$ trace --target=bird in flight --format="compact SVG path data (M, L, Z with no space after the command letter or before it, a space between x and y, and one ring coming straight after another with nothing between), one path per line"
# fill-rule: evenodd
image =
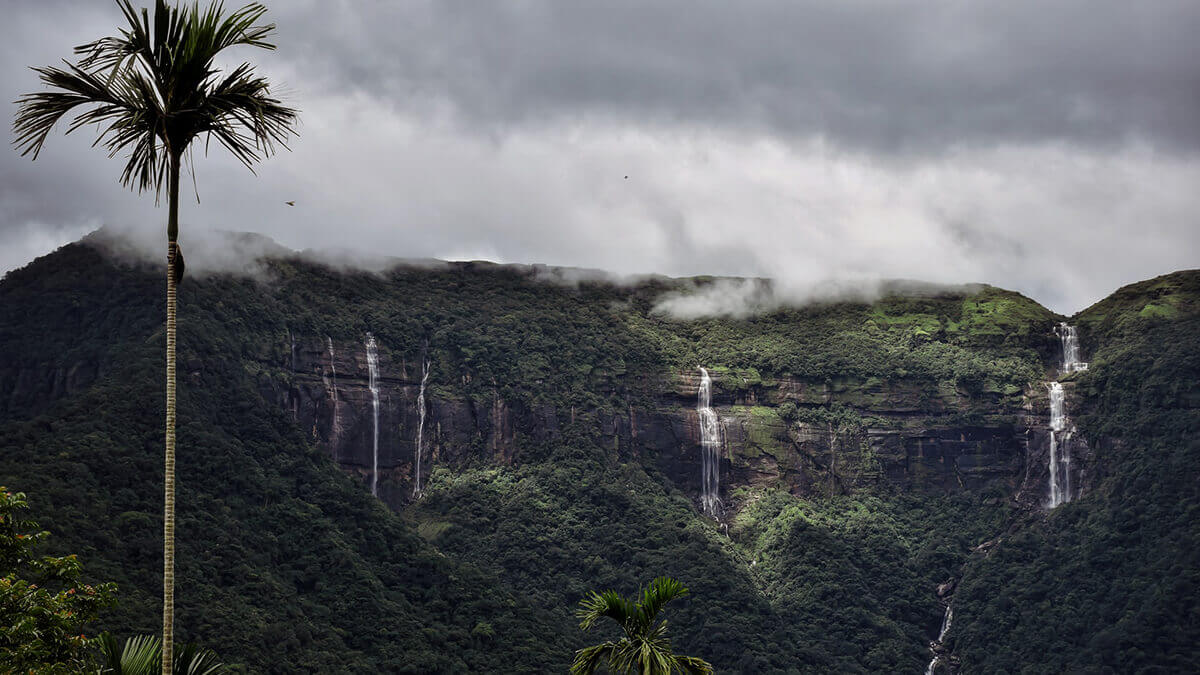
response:
M295 201L286 201L285 204L289 206L293 206L295 205Z

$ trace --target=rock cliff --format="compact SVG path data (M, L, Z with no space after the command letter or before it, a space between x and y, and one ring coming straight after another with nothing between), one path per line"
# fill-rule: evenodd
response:
M948 492L994 488L1030 507L1046 501L1049 407L1044 387L1033 383L1025 390L965 392L944 383L847 378L820 382L791 377L772 378L718 367L713 369L713 404L722 426L721 493L726 505L736 505L736 488L751 486L779 487L797 495L836 494L867 487L889 490ZM346 470L369 484L373 458L373 420L364 343L297 334L271 353L274 376L261 376L260 391L290 413L298 426ZM509 463L520 460L524 446L559 439L564 425L585 418L583 411L516 404L503 399L497 387L484 387L485 396L465 395L458 386L467 375L443 372L435 362L427 399L422 476L435 467L461 467L480 462ZM693 496L699 493L701 472L699 420L695 409L699 371L624 375L652 393L648 403L586 416L593 436L619 456L649 458L676 484ZM417 407L423 354L401 354L379 345L379 497L396 509L412 499L419 414ZM1083 437L1072 438L1074 485L1088 485L1093 459ZM832 406L844 411L840 419L817 419Z

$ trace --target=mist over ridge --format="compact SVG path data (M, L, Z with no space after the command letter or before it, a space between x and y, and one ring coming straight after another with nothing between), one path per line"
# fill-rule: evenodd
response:
M807 283L758 277L710 276L672 277L659 274L620 274L598 269L530 263L500 263L483 260L446 260L392 256L346 248L323 250L290 248L261 233L241 231L193 229L188 235L184 249L189 277L201 279L215 275L235 275L270 281L272 273L263 261L270 258L297 258L345 273L367 273L381 275L400 267L433 269L466 266L514 270L540 282L555 285L606 284L628 287L654 281L666 287L656 300L651 312L680 320L707 318L744 319L813 304L842 302L871 303L889 295L908 297L969 296L991 285L983 282L942 283L910 279L858 278L829 279ZM79 240L121 263L162 266L157 231L105 225Z

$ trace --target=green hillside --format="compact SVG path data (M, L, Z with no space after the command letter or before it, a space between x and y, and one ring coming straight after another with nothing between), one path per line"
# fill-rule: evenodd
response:
M265 261L262 277L189 277L181 291L178 630L249 672L562 672L590 637L576 629L572 609L587 590L612 587L627 594L656 575L675 575L693 591L668 614L676 649L711 661L719 672L921 672L944 612L935 587L954 580L952 653L969 672L1185 670L1200 664L1200 617L1196 610L1197 526L1199 272L1179 273L1121 290L1075 319L1092 368L1070 377L1074 417L1097 458L1080 498L1048 513L1017 494L1043 484L1021 462L1030 419L1047 414L1043 381L1056 377L1059 317L1019 294L985 286L942 288L896 284L876 302L823 302L746 319L676 320L654 310L659 297L714 280L566 284L542 280L535 269L477 263L397 268L385 274L344 272L292 256ZM0 483L26 492L57 550L79 553L91 578L117 581L119 604L101 622L116 633L153 632L158 624L161 538L162 270L114 263L88 244L72 244L0 280ZM389 381L388 421L408 438L414 364L429 359L432 468L422 497L412 499L406 459L390 448L385 505L365 488L356 436L331 440L320 392L324 341L346 353L369 332L377 338ZM697 511L691 424L698 364L714 373L714 398L729 429L720 471L726 515L720 523ZM352 353L339 362L345 420L363 417Z

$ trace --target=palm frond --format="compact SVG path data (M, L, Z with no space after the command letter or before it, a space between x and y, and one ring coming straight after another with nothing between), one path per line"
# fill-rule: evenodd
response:
M287 147L286 142L298 113L270 95L268 82L263 78L255 76L251 65L243 63L213 88L206 96L196 112L199 123L197 131L211 134L248 168L255 162L274 153L276 145Z
M578 650L569 672L573 675L592 675L600 665L610 665L613 657L619 647L616 643L606 642Z
M643 589L638 603L637 622L641 630L647 630L660 612L665 604L674 599L685 596L688 592L681 582L675 579L667 577L658 577L650 582L647 587Z
M675 668L685 675L710 675L714 672L711 664L697 657L683 656L674 656Z
M107 673L121 673L121 650L115 638L109 632L103 632L98 637L101 654L101 661L99 673L103 675Z
M128 114L138 107L125 83L107 82L73 64L65 62L66 69L54 67L33 68L43 83L55 90L23 95L17 101L18 111L14 121L15 143L23 155L32 154L36 158L53 126L66 115L79 106L95 106L79 114L68 129L67 134L88 123L102 123Z
M213 651L201 648L194 643L189 643L176 653L174 658L173 671L174 675L215 675L225 672L225 666L219 661L217 656Z
M623 629L627 630L632 620L636 617L637 609L635 605L612 590L608 590L601 593L593 592L582 600L575 616L581 620L580 627L588 631L600 618L610 618L617 622Z
M648 633L636 634L620 642L618 649L612 660L615 670L622 672L650 673L666 675L670 673L674 662L670 643L666 638L663 629Z
M106 633L101 636L101 648L104 661L100 671L101 675L152 675L159 671L160 666L161 642L157 636L143 635L128 638L125 642L123 648L118 649L116 639Z

